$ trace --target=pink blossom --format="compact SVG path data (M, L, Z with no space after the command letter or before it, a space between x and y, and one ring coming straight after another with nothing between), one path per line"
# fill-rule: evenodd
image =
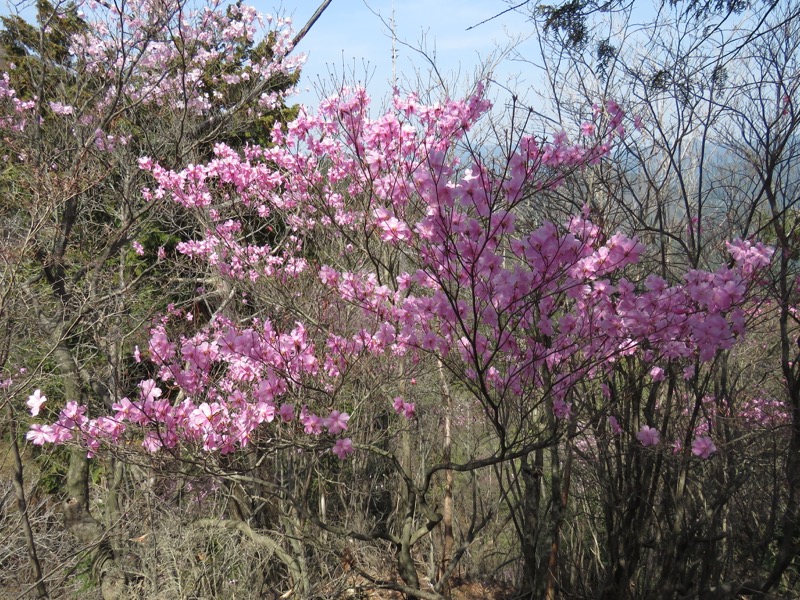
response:
M75 401L68 401L60 413L59 423L68 429L72 429L76 427L82 427L88 420L85 414L87 410L85 406L80 405Z
M411 239L411 232L407 224L402 221L391 211L385 208L378 208L373 211L373 216L378 227L382 230L381 239L387 242L405 241Z
M644 425L636 435L637 438L644 447L659 445L660 439L660 433L654 428Z
M654 382L659 382L665 380L665 373L662 367L653 367L650 371L650 376Z
M280 406L278 413L284 423L290 423L294 418L294 405L286 403Z
M323 265L319 271L319 277L322 282L327 285L337 285L338 281L338 273L333 269L327 265Z
M57 102L53 102L49 102L49 106L53 113L57 115L66 116L74 114L74 107Z
M346 459L354 450L351 438L345 438L341 439L338 439L334 445L331 450L340 460Z
M273 421L275 416L275 404L270 400L259 400L254 407L254 414L258 423L268 422L269 423Z
M41 406L45 403L47 399L45 395L41 393L41 389L36 389L32 395L30 395L26 403L30 408L30 412L32 416L36 416L39 414Z
M163 445L163 443L155 432L149 432L145 438L142 443L143 448L152 453L157 452Z
M96 425L98 430L112 439L112 441L118 441L119 438L126 429L125 424L119 420L108 417L99 417L96 421Z
M25 437L35 445L42 445L46 443L53 443L56 438L53 426L47 425L33 424L30 428Z
M608 415L608 423L611 430L614 435L618 435L622 433L622 429L618 422L617 418L612 415Z
M304 431L308 434L319 435L322 431L324 425L323 420L318 415L309 414L305 419L301 419L304 426Z
M137 241L133 241L132 246L134 250L137 255L144 255L144 249L141 243Z
M572 407L572 403L567 403L563 400L558 398L553 401L553 411L556 418L560 420L567 419L570 417Z
M324 425L330 434L335 435L347 430L347 423L350 418L349 414L334 410L330 414L324 421Z
M403 409L403 416L408 420L413 419L416 413L416 403L405 402Z
M157 386L157 382L152 379L148 379L140 382L138 386L140 389L140 397L145 401L153 400L160 397L163 393L161 389Z
M704 459L708 459L717 449L712 439L708 436L697 436L692 443L692 453L695 455Z
M766 246L759 242L754 244L746 240L737 239L726 244L729 252L736 262L743 270L745 274L750 274L760 268L768 266L774 253L774 248Z
M415 403L406 402L404 398L398 395L393 401L393 407L396 413L401 415L410 420L414 417L416 409Z

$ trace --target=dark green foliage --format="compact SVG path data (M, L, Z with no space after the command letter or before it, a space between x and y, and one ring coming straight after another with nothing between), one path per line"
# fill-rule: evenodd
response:
M54 6L46 0L38 0L36 5L37 23L32 25L17 15L0 17L2 24L0 31L0 56L17 67L9 72L11 83L20 98L26 99L38 94L45 88L44 81L58 80L68 82L76 76L74 60L69 51L70 38L87 30L87 24L79 15L75 3L60 6L57 14Z
M589 19L593 14L613 12L628 5L618 0L599 1L595 0L569 0L565 2L551 5L543 4L536 6L534 13L535 17L542 20L545 33L562 36L564 44L573 48L583 48L590 42L592 35ZM764 0L696 0L662 0L662 6L676 6L682 8L682 16L700 21L713 15L737 14L744 11L756 3L766 3ZM602 61L600 50L603 41L598 46L598 59Z
M566 43L572 47L580 48L586 45L588 38L587 17L597 9L594 4L580 0L570 0L560 5L539 5L536 9L537 16L543 19L545 32L564 35Z
M618 48L611 44L609 39L598 41L596 52L598 67L598 72L601 78L604 80L608 77L608 72L610 65L616 57L618 52Z

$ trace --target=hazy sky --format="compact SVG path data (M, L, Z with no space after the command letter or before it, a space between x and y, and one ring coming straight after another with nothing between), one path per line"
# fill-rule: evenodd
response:
M534 28L520 14L511 12L472 29L467 29L495 15L509 6L501 0L376 0L334 0L298 48L309 56L303 72L301 102L315 105L320 82L327 90L333 89L333 81L346 77L348 81L366 82L368 91L376 100L385 98L391 91L392 69L392 42L389 25L394 4L395 26L398 38L396 67L398 84L416 87L416 72L420 73L423 84L430 82L430 65L416 49L424 47L436 63L440 73L451 84L455 83L454 93L463 90L473 79L477 68L499 49L507 47L511 39L530 35ZM514 85L528 87L533 79L533 68L523 63L506 60L494 73L495 79L503 84L521 75L523 80ZM296 30L303 26L319 4L318 0L285 0L281 12L292 17ZM257 0L253 5L262 13L277 13L271 0ZM518 46L528 59L534 55L536 46L532 39Z

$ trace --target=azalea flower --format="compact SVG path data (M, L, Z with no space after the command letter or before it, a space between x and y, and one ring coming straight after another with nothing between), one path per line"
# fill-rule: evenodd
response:
M692 453L700 458L707 459L717 450L713 440L708 436L697 436L692 443Z
M568 419L570 417L572 405L560 399L555 399L553 402L553 411L556 418L560 420L564 419Z
M637 439L641 442L644 447L658 445L660 439L660 434L657 429L644 425L636 435Z
M415 403L406 402L403 397L399 396L393 399L393 407L396 413L403 416L409 420L413 418L415 414L416 408Z
M335 435L347 430L347 423L350 417L349 414L340 412L334 409L330 414L329 417L324 420L324 425L330 434Z
M56 438L53 426L47 425L33 424L25 437L35 445L41 445L54 442Z
M278 412L283 422L287 423L291 422L294 418L294 405L286 403L282 404Z
M619 435L622 431L622 429L618 422L617 418L611 414L608 418L608 423L611 430L614 435Z
M28 400L26 403L30 408L31 415L35 417L39 414L41 406L47 399L45 395L41 393L41 389L36 389L34 393L30 395Z
M350 438L338 439L331 450L340 460L344 460L348 456L353 453L354 449L353 448L352 441Z

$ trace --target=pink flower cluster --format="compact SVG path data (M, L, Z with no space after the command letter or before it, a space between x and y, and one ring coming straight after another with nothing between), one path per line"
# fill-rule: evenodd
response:
M406 402L404 398L398 395L393 401L393 407L396 413L403 416L409 420L413 418L416 411L416 407L415 403Z
M28 435L34 444L61 443L77 436L93 454L102 442L117 443L130 424L146 430L143 446L151 452L163 447L174 448L179 444L196 445L207 451L229 452L247 445L257 428L278 418L288 424L295 421L294 404L279 401L305 376L314 376L319 372L313 346L301 324L288 333L278 334L267 321L258 331L251 329L237 331L229 324L217 323L211 331L202 331L191 338L181 338L180 344L170 341L163 323L153 329L149 348L151 361L160 368L159 377L162 382L176 386L195 397L204 397L204 401L186 399L177 403L166 397L160 383L152 379L141 381L136 398L123 398L113 404L114 415L89 420L85 415L86 408L69 401L54 425L33 425ZM297 420L307 434L319 435L326 430L331 436L347 431L348 413L333 409L327 417L319 417L304 406ZM38 390L28 399L32 412L37 411L45 399ZM214 370L225 374L220 380L213 377Z
M546 222L533 231L517 229L516 213L524 191L556 185L563 170L601 160L610 146L573 147L561 134L548 143L522 137L504 169L492 170L473 153L474 164L465 164L457 145L488 106L480 90L465 100L424 106L413 96L394 98L394 109L376 120L369 117L367 93L358 88L324 100L317 115L302 113L285 130L275 127L272 148L248 147L241 155L220 144L209 162L172 172L144 157L139 165L152 174L157 186L147 197L165 197L211 218L204 238L182 243L177 250L218 270L223 277L251 280L270 278L286 286L312 268L321 298L344 311L360 311L360 325L319 319L297 324L289 332L277 332L269 320L240 325L219 318L188 337L171 337L164 321L152 329L148 355L158 370L157 379L141 382L137 398L116 402L114 415L90 420L63 417L53 427L78 436L92 452L102 439L117 442L129 423L143 430L147 450L186 444L224 453L246 445L262 426L279 418L310 435L338 435L347 430L349 414L333 408L323 418L304 405L295 417L293 398L304 397L303 390L334 390L359 356L407 356L413 361L428 353L461 374L483 402L514 402L523 397L549 401L556 419L570 419L581 407L569 394L579 382L602 377L621 357L637 354L648 364L653 381L664 379L667 362L710 361L744 332L746 300L755 275L769 263L769 248L739 240L730 246L736 265L711 272L689 271L681 283L671 285L653 274L641 282L626 279L627 268L638 261L645 248L633 237L603 231L583 214L562 225ZM254 239L240 220L240 207L262 220L266 232L277 217L286 233L274 240ZM312 265L304 256L307 240L322 232L330 242ZM621 108L609 102L605 108L612 136L623 135ZM646 425L635 435L644 446L659 445L661 433ZM395 411L410 420L417 406L398 396L393 403ZM342 459L354 451L350 439L338 439L331 450ZM63 441L54 430L39 430L35 442ZM706 457L714 451L702 440L695 454ZM406 270L384 268L384 255ZM620 424L608 420L615 434Z
M773 427L786 424L791 422L791 416L787 403L776 398L759 396L745 400L738 412L739 416L743 419L745 423L751 426L762 427Z
M694 455L707 460L713 454L717 451L715 444L709 436L699 436L694 439L692 443L692 452Z
M0 106L5 105L9 106L2 111L0 118L0 129L4 129L12 132L20 132L24 131L28 122L33 116L33 112L36 102L32 100L22 100L18 97L15 89L11 86L9 74L4 72L0 81Z
M641 444L646 447L651 446L657 446L660 442L660 434L657 429L646 425L644 425L636 435Z
M123 134L117 124L127 121L128 111L143 107L159 116L166 109L185 116L213 119L219 118L219 109L228 114L242 110L271 110L294 90L266 91L245 105L239 98L268 89L270 82L294 77L306 58L302 54L294 52L290 19L263 18L253 7L238 3L228 5L216 0L195 6L185 0L131 0L122 11L104 2L79 2L87 27L68 41L72 68L97 82L106 82L105 87L94 91L91 98L77 104L71 97L52 97L59 86L51 86L46 103L39 97L20 99L11 84L9 73L3 73L0 82L0 129L8 133L24 133L28 124L35 119L46 126L51 124L81 145L90 141L99 152L115 152L130 143L129 126ZM269 40L269 52L255 51L260 39ZM55 6L54 18L63 16L64 6ZM239 87L239 93L226 94L226 86ZM49 111L36 108L45 103Z
M290 56L293 46L289 20L266 18L276 26L270 34L272 55L244 65L244 69L232 68L238 59L237 48L256 42L257 31L263 20L253 7L237 4L227 8L217 1L198 9L189 9L182 0L132 0L123 11L109 10L107 5L92 3L85 17L89 24L86 31L74 37L71 44L71 52L90 72L114 81L119 73L125 73L123 93L133 101L151 106L166 105L193 113L205 113L213 104L212 91L206 85L235 84L252 79L267 80L279 74L291 74L304 62L303 55ZM234 71L237 75L225 75Z

